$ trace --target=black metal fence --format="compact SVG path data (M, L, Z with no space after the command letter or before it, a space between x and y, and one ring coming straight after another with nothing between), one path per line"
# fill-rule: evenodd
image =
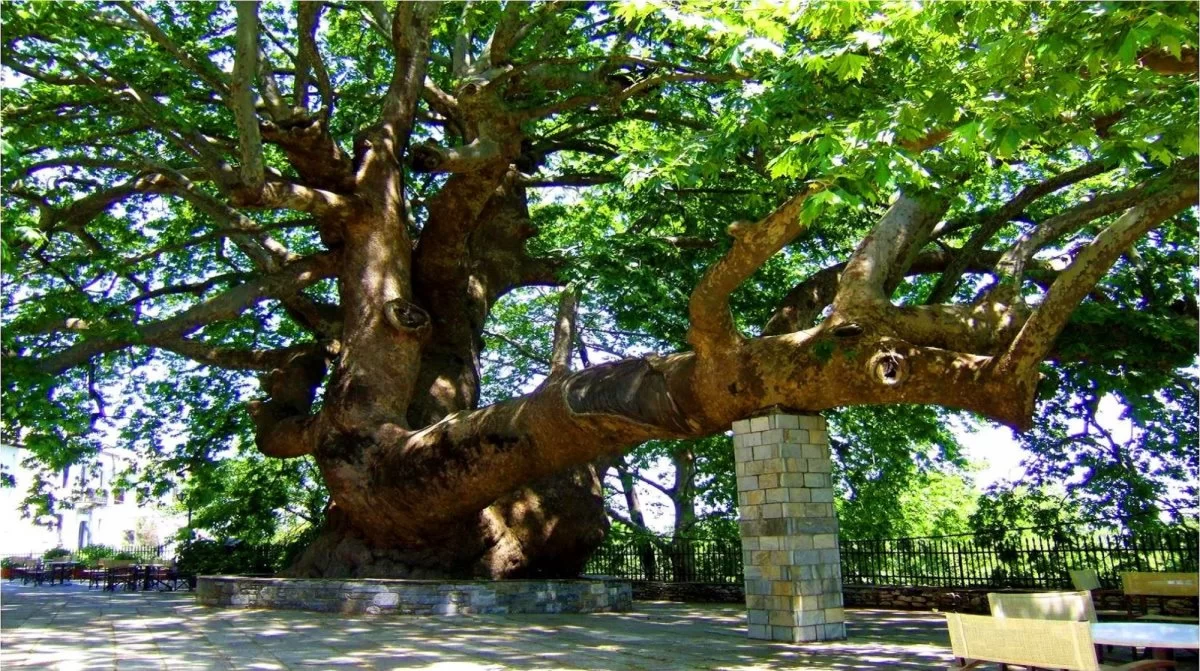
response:
M1097 570L1103 587L1119 587L1121 571L1197 571L1197 532L1183 530L1132 535L1083 532L1057 528L1010 532L999 537L977 534L923 538L841 541L843 581L847 584L934 586L938 587L1057 588L1070 586L1068 570L1089 568Z
M843 580L845 584L951 587L1026 588L1062 588L1070 586L1068 570L1090 568L1098 571L1103 586L1118 588L1122 571L1197 571L1199 537L1195 531L1181 530L1133 535L1082 531L1059 527L1046 529L1007 530L1003 535L971 534L939 537L840 541ZM584 572L632 579L671 582L738 583L742 581L742 549L738 540L696 540L642 537L607 543L592 556Z
M598 574L637 580L646 580L670 582L722 583L734 584L742 582L742 555L740 542L725 540L640 537L619 542L606 543L590 559L584 571L588 574Z
M104 556L116 556L143 561L162 558L168 547L165 543L158 545L132 545L105 547ZM44 557L46 553L42 551L33 551L22 553L5 553L2 558L30 558L39 559ZM85 550L84 552L71 551L64 557L78 559L89 553ZM104 546L91 546L86 550L91 550L94 554L96 549Z

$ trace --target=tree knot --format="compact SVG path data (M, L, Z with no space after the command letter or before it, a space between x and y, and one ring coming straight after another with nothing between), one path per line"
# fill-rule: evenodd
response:
M904 356L894 349L889 349L877 353L868 360L868 372L875 380L886 386L894 386L903 383L909 375L910 365Z
M431 320L429 315L425 310L402 297L386 302L383 307L383 313L388 323L404 335L418 339L423 340L429 336L431 329Z
M411 147L409 153L411 167L416 172L426 173L436 171L440 165L445 161L445 155L441 148L431 141L427 141Z

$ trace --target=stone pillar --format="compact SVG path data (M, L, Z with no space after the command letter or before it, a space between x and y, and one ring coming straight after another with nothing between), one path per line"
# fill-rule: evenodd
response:
M837 525L831 476L831 456L825 420L817 415L795 415L774 411L767 415L733 423L733 428L746 599L750 638L794 642L837 640L846 638Z

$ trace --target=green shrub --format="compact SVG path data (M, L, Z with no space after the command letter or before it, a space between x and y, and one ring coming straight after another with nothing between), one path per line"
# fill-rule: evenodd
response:
M89 545L80 549L76 554L77 558L81 561L93 566L99 559L112 558L115 553L114 549L108 546L102 545Z
M43 559L48 561L71 556L71 551L61 547L57 547L46 551L43 555Z
M122 560L138 560L139 556L131 552L125 551L121 551L115 553L112 557L113 559Z
M196 575L233 574L241 575L272 574L279 568L282 547L275 545L254 545L235 541L193 540L180 545L176 557L177 564L181 572Z

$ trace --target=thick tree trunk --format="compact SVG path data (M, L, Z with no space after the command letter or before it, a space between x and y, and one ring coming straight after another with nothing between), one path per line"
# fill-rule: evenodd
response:
M495 299L523 281L527 263L522 244L532 234L523 190L513 185L515 175L499 169L453 181L432 208L428 231L412 257L382 253L405 239L393 220L348 227L346 245L352 252L342 274L343 304L362 306L361 316L346 320L347 339L326 399L335 420L327 423L314 453L336 504L320 537L287 574L333 577L504 577L576 575L603 538L608 524L596 470L588 465L568 465L512 492L494 491L490 501L464 491L462 500L442 502L403 492L406 479L443 481L471 468L467 454L434 464L397 456L408 465L397 471L383 452L420 433L409 429L455 421L447 416L473 409L478 403L478 372L484 320ZM482 435L478 447L504 446L505 437ZM389 277L408 277L411 268L413 290ZM376 391L388 393L385 402L375 400ZM463 500L478 500L475 506L460 506ZM391 244L381 236L392 230Z
M395 543L378 542L374 533L365 533L340 507L332 506L318 538L283 575L296 577L357 578L476 578L575 577L581 572L586 561L603 540L608 528L600 480L593 466L584 466L541 480L510 493L478 513L445 524L443 530L420 539L397 538Z

